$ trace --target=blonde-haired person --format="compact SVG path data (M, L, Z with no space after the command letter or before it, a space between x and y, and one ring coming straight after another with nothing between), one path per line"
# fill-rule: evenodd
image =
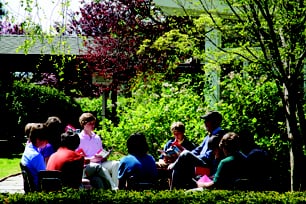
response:
M182 122L178 121L177 122L173 122L171 125L170 130L173 135L173 138L169 139L171 140L168 140L163 149L163 151L167 151L170 148L175 145L176 146L181 150L186 149L190 151L194 149L196 146L190 141L188 139L185 135L185 126ZM160 167L166 167L171 163L175 161L177 157L176 156L170 157L163 154L161 154L159 158L159 160L156 164Z
M29 139L30 132L32 128L32 127L36 126L34 125L38 123L27 123L25 126L24 130L25 134L25 136L27 139L27 143L26 144L30 143L30 137Z
M185 126L182 122L178 121L171 123L170 130L173 136L170 140L169 139L163 148L163 149L158 161L157 160L156 165L158 168L158 179L165 182L166 183L165 188L170 188L171 184L172 170L167 169L169 165L170 164L174 162L177 158L178 157L178 153L176 154L172 154L168 156L164 152L172 148L176 148L177 147L181 151L185 149L190 151L194 149L195 145L190 141L188 139L185 135Z
M90 160L90 163L86 166L85 173L87 177L97 176L97 171L99 171L99 176L107 180L111 186L113 190L118 190L118 175L119 161L106 160L98 154L103 150L102 140L99 135L94 132L96 121L96 117L91 113L86 112L82 114L79 118L79 122L83 130L79 134L80 140L80 144L76 151L83 153L86 159ZM97 186L103 186L103 184L99 185Z

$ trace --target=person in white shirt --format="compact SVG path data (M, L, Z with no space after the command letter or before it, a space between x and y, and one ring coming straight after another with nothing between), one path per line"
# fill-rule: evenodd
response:
M80 116L79 120L82 130L79 134L80 140L80 144L77 151L83 154L85 158L89 163L86 167L85 172L86 176L90 176L94 172L93 170L101 168L100 173L101 169L105 175L105 177L109 182L113 190L118 189L118 175L119 161L115 161L109 160L101 155L101 152L104 151L102 143L100 136L94 133L96 118L93 114L89 113L84 113Z

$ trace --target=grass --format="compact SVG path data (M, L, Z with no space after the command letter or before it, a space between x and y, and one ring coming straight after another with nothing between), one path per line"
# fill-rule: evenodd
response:
M20 166L19 168L20 158L22 157L17 157L15 158L0 158L0 179L4 178L5 177L13 174L20 173Z

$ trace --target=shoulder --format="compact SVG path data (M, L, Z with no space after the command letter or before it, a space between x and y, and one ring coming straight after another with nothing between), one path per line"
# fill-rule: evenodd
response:
M269 158L269 156L268 152L262 149L258 148L255 148L251 150L247 155L247 159L264 159Z
M147 154L146 157L148 160L151 160L155 162L155 160L153 156L149 154Z
M129 154L125 156L120 159L121 164L122 163L134 160L137 158L133 155Z
M93 133L93 138L95 138L97 140L101 140L101 137L97 134L93 132L92 135Z
M221 129L219 129L212 135L220 136L218 137L223 137L228 131L220 128Z
M229 163L230 163L235 160L235 156L233 155L231 155L226 157L220 161L220 164L224 164L222 165Z
M189 147L189 151L190 150L194 149L196 145L187 138L185 136L184 142L183 140L182 146L183 146L188 149Z
M168 140L166 144L167 145L168 145L174 142L175 139L173 138L169 140Z

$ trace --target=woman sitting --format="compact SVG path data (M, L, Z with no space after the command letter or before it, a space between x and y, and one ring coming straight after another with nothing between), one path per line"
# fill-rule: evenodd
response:
M130 136L127 141L128 155L124 157L120 160L118 175L119 183L119 189L129 189L138 190L142 188L142 187L147 188L148 186L143 185L149 184L153 184L156 180L157 175L157 171L154 158L148 154L148 145L145 136L141 133L135 133Z
M84 158L85 157L74 151L79 145L80 139L77 133L71 132L70 131L61 134L61 142L60 146L56 152L51 155L47 164L47 170L58 170L62 172L62 177L63 185L69 187L74 188L78 188L81 186L83 173Z

